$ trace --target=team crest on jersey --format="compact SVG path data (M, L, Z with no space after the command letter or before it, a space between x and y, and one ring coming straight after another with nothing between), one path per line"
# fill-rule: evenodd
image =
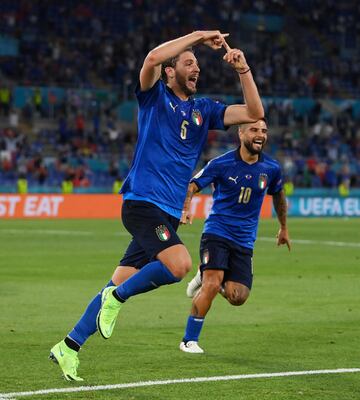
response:
M265 189L267 185L268 178L267 174L263 173L259 175L259 179L258 184L260 189Z
M165 241L169 240L169 239L171 235L168 229L165 225L158 225L160 226L156 227L155 231L158 237L161 241Z
M203 122L203 118L201 112L198 110L193 110L192 115L192 120L195 125L200 126L201 126Z
M203 264L207 264L209 261L209 252L206 248L206 250L204 250L202 258L202 262Z

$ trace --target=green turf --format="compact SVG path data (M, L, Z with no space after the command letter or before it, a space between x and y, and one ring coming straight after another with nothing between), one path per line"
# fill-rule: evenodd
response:
M234 308L218 297L206 319L200 343L207 353L203 355L189 355L178 351L191 301L185 297L186 283L194 273L195 269L184 282L133 298L122 309L113 337L106 342L96 334L81 351L79 374L87 380L81 385L96 385L195 377L360 367L360 219L290 219L289 224L293 245L291 253L275 246L276 220L261 221L254 260L255 277L253 290L247 305ZM20 221L0 220L0 393L80 386L62 380L59 369L47 360L49 349L71 329L91 297L106 283L126 247L129 238L119 221L96 220ZM80 393L37 395L26 399L214 399L281 399L343 400L360 398L360 373L349 374L269 378L220 382L182 384ZM197 220L193 226L180 228L180 234L193 255L194 267L198 260L198 246L202 222ZM341 247L327 242L352 242L353 246ZM316 243L296 243L297 240L310 240Z

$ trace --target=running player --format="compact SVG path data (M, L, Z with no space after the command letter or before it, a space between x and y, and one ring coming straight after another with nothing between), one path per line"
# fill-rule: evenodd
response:
M240 147L210 161L190 182L181 220L183 224L191 221L190 205L193 194L212 183L215 188L213 195L214 202L210 213L205 223L200 245L201 268L188 286L188 295L193 298L191 311L180 347L182 351L192 353L204 353L203 349L197 344L205 317L209 310L213 300L220 290L230 304L237 306L244 304L250 293L253 278L252 259L254 243L256 239L260 210L266 193L272 195L274 205L280 224L278 235L278 245L286 244L290 251L290 241L286 223L287 206L282 184L281 171L278 162L261 152L267 140L267 126L265 120L261 119L254 123L242 124L239 129Z
M176 233L188 184L210 129L223 129L231 125L258 120L265 113L249 67L241 50L230 48L225 41L226 34L216 31L198 31L165 43L150 51L143 63L136 92L139 105L138 124L139 136L131 169L121 189L123 195L122 222L133 238L107 286L93 299L72 331L51 349L50 358L59 364L66 380L82 380L77 373L79 363L78 352L87 339L98 330L106 340L111 336L118 313L123 303L131 297L181 280L191 268L192 262L189 253ZM191 47L202 43L215 50L225 47L226 53L222 59L235 69L242 86L245 104L228 106L205 98L193 98L201 70Z

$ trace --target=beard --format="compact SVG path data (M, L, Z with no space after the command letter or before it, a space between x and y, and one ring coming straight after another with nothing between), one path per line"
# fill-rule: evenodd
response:
M190 96L195 94L197 90L196 87L193 89L189 88L186 84L186 79L183 75L179 74L176 70L175 78L180 88L186 96Z
M260 150L258 150L253 147L253 143L249 141L247 141L243 143L245 147L251 155L259 155L262 151L264 144L262 145Z

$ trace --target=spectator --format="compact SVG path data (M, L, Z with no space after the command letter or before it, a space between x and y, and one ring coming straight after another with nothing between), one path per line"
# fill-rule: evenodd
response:
M82 138L84 137L85 125L85 121L84 116L80 113L78 113L75 120L75 126L77 135Z
M73 184L74 188L86 188L90 187L90 181L86 175L83 167L78 167L75 172L75 175L73 180Z
M9 88L10 87L4 86L0 88L0 102L1 114L5 116L8 116L9 114L11 102L11 92Z
M36 88L34 91L33 97L33 101L35 112L40 116L42 116L43 111L42 108L42 95L41 90L40 88Z
M12 108L9 115L9 127L14 130L16 131L19 125L19 114L17 110L18 109Z
M28 192L28 182L25 175L20 175L17 181L17 192L20 194L27 194Z
M349 196L350 192L349 185L350 187L350 183L349 179L345 179L340 183L338 187L339 195L343 197L345 197Z
M112 190L113 194L119 194L122 184L123 183L120 177L118 175L113 183Z
M63 181L62 182L62 193L65 194L72 194L73 192L74 187L73 180L74 176L73 172L69 169L66 173L66 174Z

